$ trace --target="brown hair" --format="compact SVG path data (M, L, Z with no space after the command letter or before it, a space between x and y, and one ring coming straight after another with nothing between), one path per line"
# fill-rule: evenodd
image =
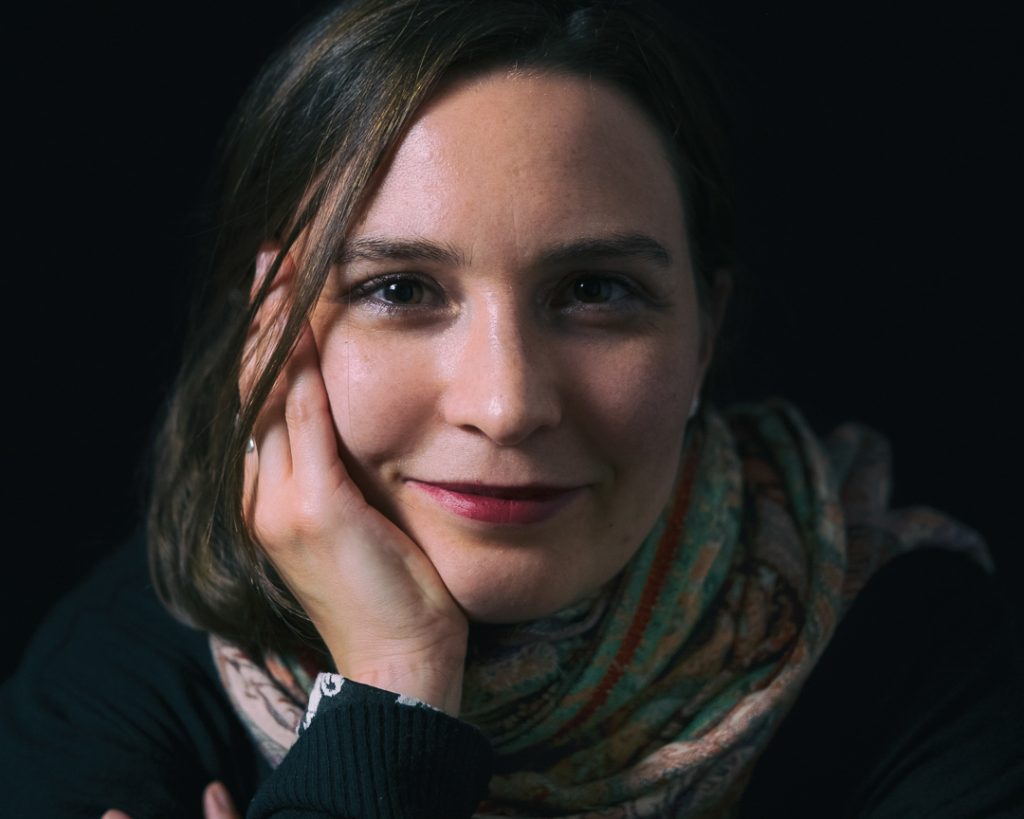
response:
M249 533L242 515L242 467L246 440L343 243L347 231L389 155L428 96L452 76L505 66L589 76L613 84L638 102L660 132L679 179L699 292L706 292L709 275L732 262L732 209L721 156L723 133L705 65L670 33L676 28L649 3L582 0L359 0L341 5L310 24L267 65L244 98L227 135L221 187L222 204L209 273L197 294L193 329L157 445L148 532L152 578L162 600L180 619L256 651L320 645L315 632ZM255 261L261 245L270 240L286 252L303 234L304 257L294 275L287 318L280 339L258 373L247 401L240 402L238 381L246 333L271 286L284 251L252 296Z

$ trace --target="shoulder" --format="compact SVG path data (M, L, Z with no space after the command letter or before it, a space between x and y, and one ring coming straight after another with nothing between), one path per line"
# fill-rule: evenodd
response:
M69 594L58 603L43 622L30 644L16 676L34 675L48 668L55 662L64 663L70 657L81 656L93 660L99 652L113 651L116 658L121 659L119 649L129 646L151 645L157 636L170 640L169 649L199 658L203 635L177 624L165 611L157 599L148 576L144 543L140 535L136 535L111 553ZM147 663L155 659L147 653L133 659Z
M178 815L177 803L184 793L199 792L213 778L255 779L253 754L236 755L245 736L217 681L206 636L175 621L159 603L149 581L141 538L135 538L102 563L84 583L57 605L35 636L17 672L0 691L0 745L16 802L28 815L51 812L61 815L99 815L107 808L146 805L146 815L158 804L168 816ZM222 770L226 760L232 759L233 772ZM199 803L197 794L190 814Z
M757 766L744 802L756 816L765 805L785 805L790 816L997 816L1000 805L1024 796L1024 709L1019 698L1024 679L1018 628L992 577L969 558L942 548L921 548L891 561L872 578L852 605L788 715Z

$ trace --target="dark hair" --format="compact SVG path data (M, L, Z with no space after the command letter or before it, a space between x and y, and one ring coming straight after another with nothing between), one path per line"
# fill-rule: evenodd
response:
M193 329L157 445L148 532L151 570L159 596L179 618L255 651L320 645L315 632L247 529L241 508L244 443L314 304L351 225L393 149L424 102L447 79L502 66L586 76L613 84L639 103L661 135L680 182L698 291L705 294L711 273L732 263L732 208L721 153L724 138L707 68L672 32L675 27L650 3L582 0L361 0L340 6L311 23L266 66L243 100L226 137L220 212L209 274L198 289ZM285 328L242 404L237 385L247 332L272 283L284 251L251 297L257 253L268 240L286 251L304 235L304 259L294 276Z

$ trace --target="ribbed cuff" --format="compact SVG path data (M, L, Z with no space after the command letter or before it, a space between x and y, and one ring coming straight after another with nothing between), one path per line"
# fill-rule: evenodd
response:
M486 739L476 728L418 701L348 680L319 680L298 740L251 803L247 816L251 819L300 813L357 819L454 819L471 816L483 795L491 774L492 752Z

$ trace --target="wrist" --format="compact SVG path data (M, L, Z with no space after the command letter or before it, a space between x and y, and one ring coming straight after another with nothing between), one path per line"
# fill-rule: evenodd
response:
M401 695L414 698L454 717L459 715L461 700L464 660L457 663L415 662L405 658L383 658L368 664L350 664L346 667L339 666L339 672L348 679Z
M373 640L361 648L349 645L340 651L341 646L327 643L339 674L349 679L398 694L413 697L456 718L460 710L464 668L467 648L467 634L454 634L450 639L436 640L427 645L405 641Z

